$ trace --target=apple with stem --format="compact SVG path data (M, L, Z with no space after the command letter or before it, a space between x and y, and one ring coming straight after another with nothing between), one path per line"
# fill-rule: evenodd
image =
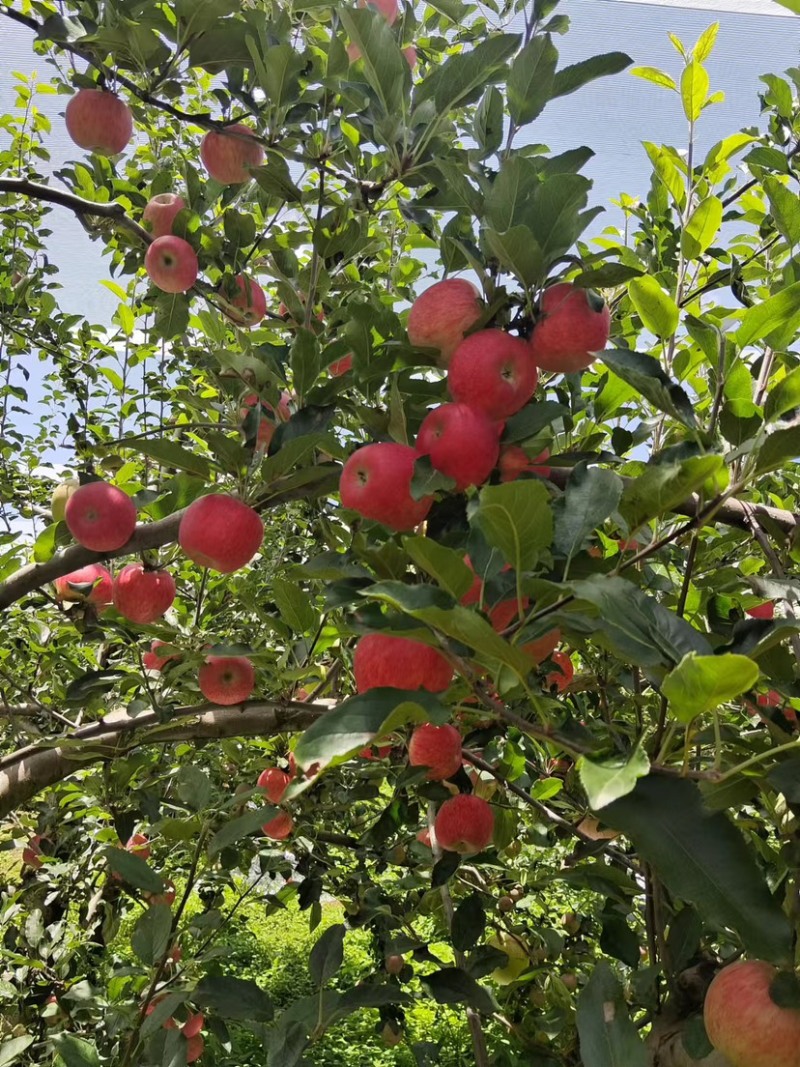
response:
M588 368L594 360L595 354L603 350L609 338L611 317L610 310L604 299L592 290L576 287L569 283L558 283L546 289L539 302L538 315L529 343L533 360L540 368L557 373L574 373Z
M125 150L133 134L133 119L128 105L115 94L101 89L83 88L70 98L65 111L65 120L67 131L74 143L85 150L108 156L116 155Z

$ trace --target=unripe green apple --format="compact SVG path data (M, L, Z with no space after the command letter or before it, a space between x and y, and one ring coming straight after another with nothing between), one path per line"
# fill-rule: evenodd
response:
M51 500L51 513L54 522L63 521L67 502L80 486L80 484L77 478L70 478L57 486L52 495Z

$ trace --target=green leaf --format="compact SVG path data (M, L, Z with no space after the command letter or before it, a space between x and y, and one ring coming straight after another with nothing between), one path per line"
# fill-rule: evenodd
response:
M350 40L360 51L367 80L376 93L385 115L390 116L403 113L411 84L410 68L402 54L396 38L385 17L380 13L368 8L362 9L343 7L337 12Z
M320 371L320 355L318 339L311 330L302 327L297 329L295 335L291 350L291 363L294 387L298 397L304 397L316 380Z
M421 981L428 989L436 1002L440 1004L464 1003L483 1014L490 1015L496 1011L497 1007L491 994L473 978L464 971L456 967L448 967L421 977Z
M627 54L620 52L612 52L593 56L588 59L566 67L558 71L555 77L552 96L558 97L570 94L588 83L601 77L618 74L631 65L632 59Z
M194 810L199 811L207 806L212 794L212 784L208 774L192 763L184 763L180 768L175 780L178 798Z
M536 188L532 198L527 221L547 262L548 268L559 258L567 253L599 209L587 212L583 210L586 206L591 183L585 176L577 174L561 174L549 177Z
M800 0L775 0L775 2L786 8L795 14L800 14Z
M590 979L579 995L576 1019L580 1044L581 1063L588 1067L648 1067L650 1058L637 1029L629 1016L622 986L606 961L602 960L592 970Z
M776 765L768 771L767 776L770 783L777 791L781 792L790 803L795 804L800 803L800 757L795 756Z
M483 41L469 51L450 56L441 66L437 67L417 86L414 98L414 106L428 99L434 99L437 115L445 116L454 109L476 100L489 84L504 76L507 61L517 50L521 39L519 34L500 34Z
M681 79L681 94L685 115L690 122L694 122L699 118L707 99L710 86L709 76L702 64L696 60L692 60L685 66Z
M101 1063L96 1047L93 1043L68 1034L59 1034L52 1038L52 1042L64 1067L100 1067Z
M311 602L309 594L299 587L296 583L283 578L275 577L272 581L272 593L282 619L295 633L306 633L318 626L319 616Z
M209 843L208 853L211 858L230 845L254 833L277 814L278 809L273 806L265 806L256 810L252 810L228 822L214 835Z
M262 166L252 169L251 174L259 186L270 195L289 203L300 203L302 199L302 192L292 180L288 165L281 155L273 149L267 148Z
M721 200L717 197L712 195L707 197L699 203L690 216L681 233L681 246L684 256L691 260L697 259L709 246L717 235L722 221L723 209Z
M696 428L696 418L692 402L681 386L670 378L656 359L648 355L625 349L607 349L600 353L600 358L613 373L635 389L646 399L657 408L675 418L688 428L692 429Z
M783 327L794 330L800 323L800 282L797 282L745 311L740 325L734 336L735 341L739 348L756 343Z
M504 161L486 197L485 206L487 219L494 230L504 233L516 226L525 224L530 210L531 199L541 180L539 170L533 159L517 156L512 156Z
M674 666L690 651L710 655L711 649L705 637L684 620L623 578L616 576L596 576L590 579L569 584L577 599L593 604L597 611L596 625L592 632L592 640L597 644L610 650L624 662L645 668L663 665Z
M34 1036L26 1035L4 1040L0 1046L0 1067L12 1067L35 1040Z
M64 702L71 706L85 704L94 696L111 690L121 678L127 677L125 671L113 669L90 671L70 682L65 693Z
M274 1014L272 1002L268 994L257 986L255 982L232 977L217 977L207 976L202 979L193 991L192 998L199 1006L210 1010L228 1020L238 1020L254 1023L271 1021Z
M704 63L710 56L714 47L720 26L717 21L706 28L700 36L693 50L693 58L700 63Z
M448 712L444 705L432 694L422 690L413 692L394 689L380 688L348 699L324 714L303 733L294 751L295 758L299 766L306 769L318 764L320 769L340 763L373 740L407 723L437 722L442 723L448 721Z
M455 599L460 599L471 587L474 577L473 573L464 561L463 553L446 547L427 537L419 536L408 536L403 538L403 547L418 567L435 579L439 585L452 595Z
M115 447L122 449L129 448L138 453L154 459L163 466L174 467L200 476L205 480L210 480L210 467L206 458L191 452L175 442L162 438L139 438L131 439L123 438Z
M724 466L724 458L718 454L691 456L679 463L652 464L645 468L642 474L628 483L621 497L619 508L632 530L651 519L664 515L701 488L707 480L721 471Z
M496 87L492 86L487 89L475 111L472 129L474 138L480 146L484 157L492 154L501 146L503 135L503 96Z
M656 68L645 66L632 68L631 74L642 79L671 90L677 91L677 86L673 78L666 73Z
M559 55L549 34L536 35L518 54L511 65L507 85L509 113L515 125L522 126L530 122L540 114L549 100L554 96L554 78Z
M172 928L172 913L168 904L157 904L149 906L137 921L131 936L131 946L137 957L147 966L153 966L164 957L169 946Z
M484 232L484 237L491 252L503 266L516 276L523 285L530 288L534 287L545 279L549 265L531 230L526 226L519 225L501 233L488 227Z
M644 860L652 865L672 896L694 905L701 917L716 929L733 930L741 937L747 952L775 963L782 963L791 959L791 929L777 899L773 897L755 860L741 835L723 813L706 811L696 785L688 780L651 775L638 782L634 792L603 809L603 822L624 833Z
M620 757L600 763L592 761L583 755L577 762L579 776L592 808L598 810L633 791L639 779L649 774L650 764L647 753L638 745L628 759Z
M541 482L526 480L482 488L478 505L470 517L470 522L479 528L490 545L499 549L508 563L518 572L532 569L553 541L553 515L547 489Z
M756 473L763 473L770 470L780 469L787 460L793 460L800 456L800 427L792 427L787 429L777 430L770 434L762 445L757 458Z
M346 929L343 924L335 924L326 929L314 945L309 958L309 968L312 980L316 986L321 987L327 984L343 964L344 954L343 948Z
M113 847L107 847L104 851L104 856L113 872L118 875L127 883L146 892L158 894L163 892L164 886L162 878L141 857L121 848Z
M773 176L765 176L762 183L769 198L771 213L780 232L792 246L800 243L800 197L777 178Z
M453 915L451 934L453 945L457 951L468 952L478 941L482 940L486 926L486 918L480 894L472 893L460 902Z
M764 410L765 421L770 422L780 418L787 412L800 406L800 367L795 367L771 389L766 399Z
M610 516L617 506L623 489L623 482L616 474L608 470L588 467L581 463L574 468L564 494L554 505L555 521L553 544L555 552L568 558L578 551L589 533Z
M679 211L683 211L686 199L686 178L678 163L674 150L645 141L643 144L656 174L667 189Z
M721 704L734 699L754 686L759 676L759 667L754 661L745 656L730 653L708 656L689 653L663 680L661 690L668 700L671 712L680 722L689 723L696 716L713 710Z
M677 329L680 315L678 307L672 297L664 291L654 277L647 275L630 280L628 284L628 291L632 302L645 327L658 337L664 339L671 337Z

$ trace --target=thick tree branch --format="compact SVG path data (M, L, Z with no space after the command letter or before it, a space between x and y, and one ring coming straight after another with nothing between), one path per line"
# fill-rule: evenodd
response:
M0 193L7 192L59 205L68 208L83 220L92 217L106 218L111 220L118 226L132 233L148 246L153 240L153 235L129 217L122 206L115 201L103 203L88 200L66 191L55 189L47 185L19 178L0 178Z
M25 803L42 790L63 780L79 769L146 744L160 744L183 740L198 740L253 736L264 737L305 729L327 710L329 706L265 701L230 707L207 705L178 709L167 723L160 723L156 712L147 712L132 718L122 711L77 732L59 744L31 746L0 760L0 819Z

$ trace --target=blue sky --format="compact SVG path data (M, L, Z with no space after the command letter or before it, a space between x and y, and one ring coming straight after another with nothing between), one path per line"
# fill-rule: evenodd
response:
M671 30L691 45L709 24L717 19L721 24L717 47L709 63L713 88L725 91L725 103L707 110L697 131L702 151L727 134L758 121L759 74L781 71L800 62L800 19L675 6L675 0L644 4L624 0L563 0L560 10L572 17L571 33L556 40L564 64L577 61L601 51L626 51L637 65L657 66L677 75L681 62L667 36ZM649 166L641 140L684 146L686 131L678 97L626 73L595 83L572 96L553 102L527 131L529 140L548 144L555 153L585 143L597 153L585 172L596 181L591 202L607 206L623 191L634 195L645 194L649 179ZM70 213L56 208L49 218L54 233L49 243L51 258L60 268L62 308L84 314L97 323L108 321L117 301L100 283L107 275L99 244L92 243ZM30 32L4 19L0 32L0 107L6 111L13 98L12 70L48 72L42 59L32 54ZM68 158L79 158L63 127L64 97L46 97L42 101L53 122L51 173ZM783 10L767 0L695 0L710 8L740 6ZM612 208L594 224L597 229L619 218Z

